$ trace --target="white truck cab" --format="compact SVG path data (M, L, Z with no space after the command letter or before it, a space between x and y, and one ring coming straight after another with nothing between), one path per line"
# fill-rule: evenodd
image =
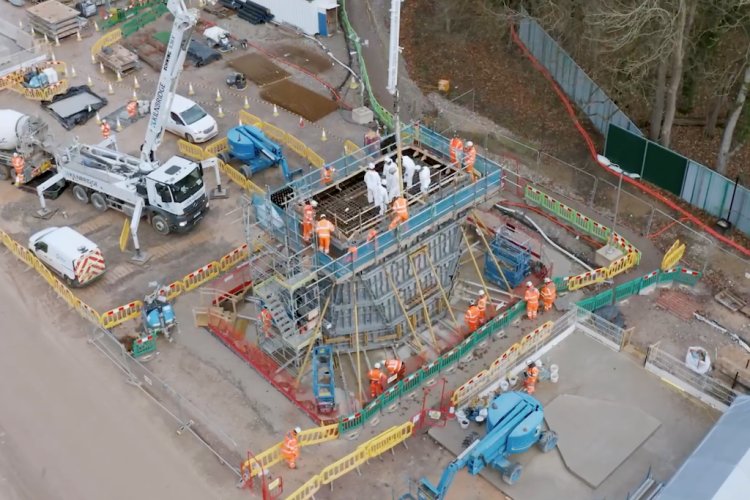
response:
M218 127L214 118L206 112L203 108L193 101L182 96L175 94L171 105L170 114L165 126L167 130L183 138L192 143L203 143L217 136L218 134Z
M96 244L70 227L50 227L36 233L29 238L29 250L43 263L51 270L63 278L66 285L70 287L79 287L90 283L104 274L106 268L102 253Z

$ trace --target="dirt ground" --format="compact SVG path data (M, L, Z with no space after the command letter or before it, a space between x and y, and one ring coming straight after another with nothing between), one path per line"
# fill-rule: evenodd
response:
M264 87L261 91L261 95L263 99L287 109L311 122L316 122L339 108L336 103L318 93L311 91L296 83L288 81L281 81Z
M261 87L277 82L290 76L288 73L279 67L262 54L256 53L252 53L235 58L230 61L230 66L237 71L242 73L252 82Z

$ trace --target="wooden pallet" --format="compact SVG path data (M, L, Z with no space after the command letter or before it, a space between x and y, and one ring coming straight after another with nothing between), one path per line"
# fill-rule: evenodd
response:
M736 312L746 307L747 303L740 298L733 294L728 290L723 290L714 297L719 303L723 305L729 309L733 312Z
M119 43L115 43L107 47L113 51L108 54L103 51L98 53L96 57L105 67L116 73L119 71L122 76L131 71L138 69L138 56L123 46Z

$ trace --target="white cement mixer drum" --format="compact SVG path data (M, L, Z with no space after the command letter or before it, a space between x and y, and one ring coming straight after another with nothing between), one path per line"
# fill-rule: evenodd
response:
M0 111L0 149L5 150L15 150L18 145L18 136L23 133L24 126L28 119L28 115L23 114L13 110L6 109Z

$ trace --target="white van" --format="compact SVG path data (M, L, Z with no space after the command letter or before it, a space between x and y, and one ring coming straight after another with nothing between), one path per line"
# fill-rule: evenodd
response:
M51 227L32 235L29 241L29 250L43 263L51 270L62 277L68 287L78 287L90 283L105 273L105 263L101 252L96 244L70 227Z
M166 125L166 129L192 143L203 143L217 136L218 134L218 126L214 118L209 115L203 108L193 101L179 95L175 94L173 98L170 115Z

